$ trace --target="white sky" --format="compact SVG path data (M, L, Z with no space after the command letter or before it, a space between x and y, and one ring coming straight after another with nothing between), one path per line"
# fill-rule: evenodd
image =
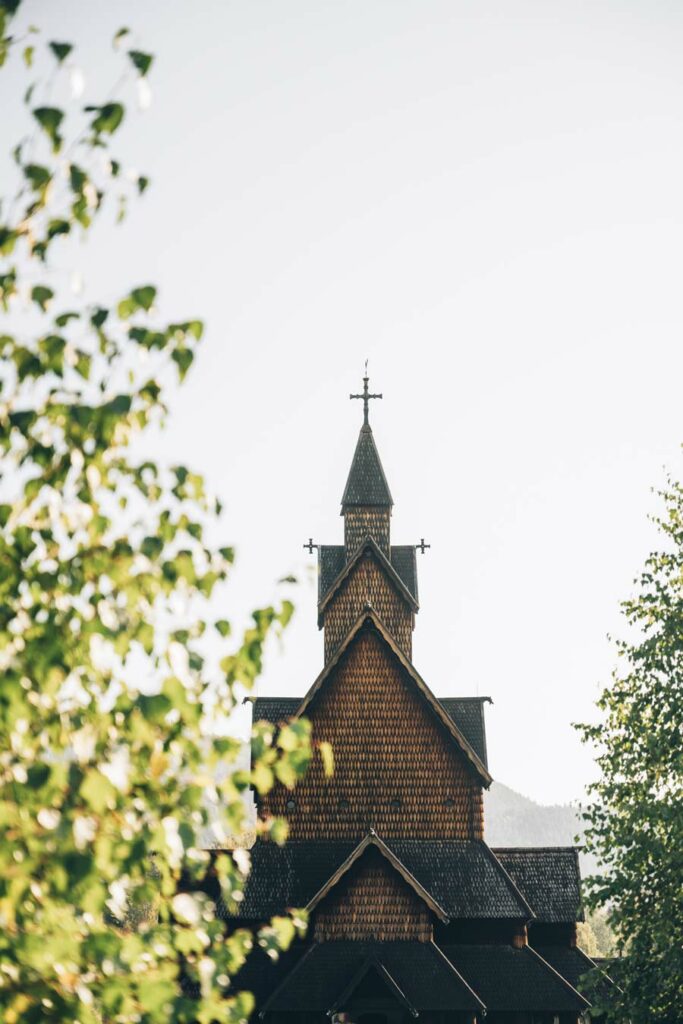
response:
M107 300L137 283L156 282L165 316L203 316L209 327L201 356L174 406L168 433L154 445L161 458L186 461L203 471L226 502L223 539L237 545L240 563L217 611L234 618L273 596L277 577L308 564L302 541L341 542L339 503L361 419L360 404L346 400L361 384L363 360L370 358L371 386L386 396L371 409L375 435L394 498L393 541L430 541L433 549L419 561L421 606L415 637L414 663L438 695L490 694L489 753L495 777L544 803L578 798L594 769L570 722L586 718L614 660L605 634L620 630L618 608L653 541L651 485L663 482L663 464L679 470L683 240L683 5L663 0L607 2L410 0L241 0L234 2L27 2L25 18L43 26L48 38L76 40L89 83L112 84L110 37L122 23L138 30L137 42L158 54L151 80L155 100L149 113L132 116L121 145L154 184L125 226L105 231L79 257L91 298ZM308 583L297 589L298 614L281 652L272 654L260 692L296 695L307 689L322 665L322 640L315 625L315 589ZM14 109L21 74L0 74L0 108ZM3 141L15 142L14 114L3 114Z

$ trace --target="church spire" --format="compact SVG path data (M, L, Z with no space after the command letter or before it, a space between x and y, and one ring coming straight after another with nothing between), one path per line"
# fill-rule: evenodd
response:
M362 394L350 395L350 399L363 399L364 417L342 499L342 514L345 520L345 538L346 558L350 557L359 544L368 536L372 536L388 556L390 544L390 530L389 525L393 501L369 423L369 400L382 398L382 394L371 394L369 390L369 380L366 363Z
M363 382L363 392L359 394L351 394L349 399L362 399L364 406L364 418L342 499L342 514L349 507L378 507L391 508L393 501L369 423L369 400L374 399L382 399L382 394L370 394L369 389L369 380L366 361Z

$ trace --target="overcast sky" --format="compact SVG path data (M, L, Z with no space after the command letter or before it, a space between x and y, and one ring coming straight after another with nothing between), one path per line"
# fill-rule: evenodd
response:
M362 417L360 403L347 401L369 357L372 389L384 392L370 418L394 498L393 541L412 544L424 535L433 547L419 562L421 603L414 643L414 663L438 696L488 694L489 759L495 777L543 803L579 798L594 769L570 722L587 718L614 661L606 634L620 632L618 608L655 537L646 515L657 507L649 488L662 482L664 465L680 473L683 192L683 5L665 0L620 1L297 0L54 2L27 2L25 17L43 26L48 38L74 39L89 84L108 87L113 78L110 37L122 23L137 29L136 42L156 52L151 110L131 117L121 147L152 179L152 189L124 226L103 230L79 257L90 298L107 300L137 283L156 282L164 315L205 317L208 329L201 356L176 401L158 455L199 467L225 501L224 538L237 546L240 562L219 611L234 619L274 596L276 578L314 562L301 550L304 539L340 543L339 503ZM260 693L304 693L323 664L311 578L296 590L298 613L281 652L271 655ZM15 107L19 77L3 70L0 89L2 111ZM3 136L14 143L14 115L3 113Z

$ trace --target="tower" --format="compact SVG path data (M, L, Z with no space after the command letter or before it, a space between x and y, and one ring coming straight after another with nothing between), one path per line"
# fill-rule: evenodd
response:
M391 533L392 498L369 420L370 389L366 368L362 391L363 419L342 499L343 543L319 546L318 627L324 631L324 665L304 696L256 699L253 717L277 724L304 714L312 723L314 738L332 743L336 769L329 780L315 762L293 792L280 785L259 801L259 816L282 815L289 820L290 836L283 848L262 840L252 848L252 868L237 921L253 927L289 907L305 907L311 916L307 937L276 964L253 957L235 983L256 991L260 1016L268 1021L315 1023L340 1015L357 1024L401 1024L416 1017L431 1023L574 1024L590 1005L577 989L579 977L595 965L576 947L576 922L581 919L578 861L575 849L491 850L484 841L483 791L490 785L484 722L485 697L437 698L412 662L412 635L419 608L415 545L393 545Z

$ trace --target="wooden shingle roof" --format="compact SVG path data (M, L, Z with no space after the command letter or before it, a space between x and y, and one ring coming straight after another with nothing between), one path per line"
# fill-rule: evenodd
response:
M373 506L390 507L394 504L376 446L371 428L367 423L361 428L342 499L342 510L350 506L368 507Z
M488 767L484 711L484 704L491 701L488 697L465 697L461 698L438 698L440 704L471 745L484 765ZM275 725L286 721L295 714L303 698L299 697L258 697L253 702L253 721L265 720Z
M541 923L567 923L584 920L581 898L581 881L578 850L572 847L497 848L493 851L534 909L537 921Z
M349 576L356 565L366 553L370 553L379 565L394 588L407 602L414 611L418 611L419 607L416 597L408 588L392 563L386 556L372 536L367 536L344 565L336 578L332 581L324 595L319 601L318 610L318 625L323 626L323 612L342 584Z
M578 947L570 947L566 945L544 945L533 945L539 955L576 989L580 991L581 979L589 974L599 970L594 961Z
M519 949L504 945L448 945L442 947L444 953L483 1001L489 1012L527 1012L580 1013L589 1007L589 1002L579 993L529 946Z
M491 697L486 696L482 697L459 697L439 698L439 702L444 709L468 740L471 745L477 752L483 763L488 766L485 722L484 703L492 703Z
M388 855L420 893L425 893L432 906L451 920L506 918L528 921L534 917L534 912L490 849L480 840L395 840L381 843ZM239 918L246 921L261 921L288 908L310 906L320 894L328 889L352 861L359 848L355 842L318 840L312 841L290 841L281 847L269 841L257 841L251 851L252 867L238 911ZM229 916L217 893L219 916Z
M433 942L392 941L383 943L367 942L333 941L313 944L261 1007L259 1015L267 1017L268 1012L312 1012L327 1013L342 1008L341 1000L352 997L354 981L363 977L368 960L380 965L391 978L392 985L402 993L398 1000L419 1011L460 1010L482 1010L483 1004L454 967Z
M324 599L333 583L343 570L345 565L345 547L341 545L320 545L318 551L318 599L319 603ZM407 590L417 603L418 599L417 570L415 549L414 545L400 545L390 547L390 561L393 568Z

